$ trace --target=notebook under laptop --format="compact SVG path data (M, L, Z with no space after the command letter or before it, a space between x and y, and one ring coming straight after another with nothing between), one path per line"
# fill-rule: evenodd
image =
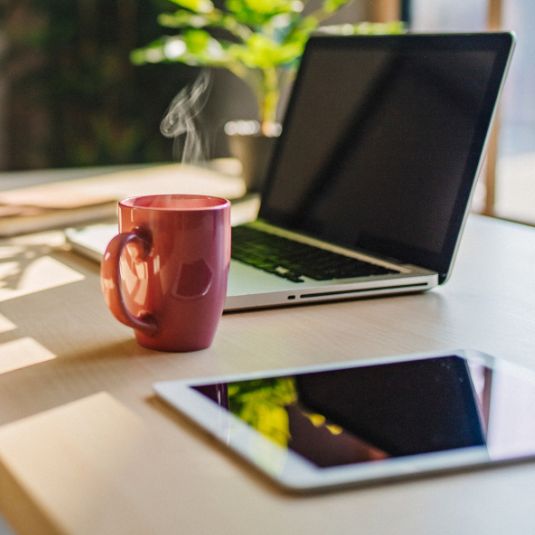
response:
M233 255L225 310L296 304L427 290L445 282L450 274L481 161L487 135L513 47L513 36L508 33L482 33L474 34L410 34L391 36L314 36L308 42L286 111L282 133L277 143L262 196L258 221L233 229Z

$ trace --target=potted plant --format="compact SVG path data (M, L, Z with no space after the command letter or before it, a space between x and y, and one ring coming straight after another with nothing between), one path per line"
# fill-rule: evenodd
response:
M158 15L159 25L175 33L163 35L147 45L132 52L131 59L136 64L179 62L196 67L224 68L243 80L255 95L258 106L258 129L251 129L250 123L246 125L247 131L265 145L263 139L276 136L279 130L277 113L281 94L285 86L291 82L309 36L315 31L350 34L389 33L401 31L402 25L398 21L385 24L363 22L356 24L324 26L323 22L353 0L323 0L316 2L317 8L310 8L306 0L226 0L223 8L216 7L212 0L168 0L178 8ZM232 133L247 136L238 129ZM258 189L258 185L250 185L248 189ZM261 161L258 156L251 161Z

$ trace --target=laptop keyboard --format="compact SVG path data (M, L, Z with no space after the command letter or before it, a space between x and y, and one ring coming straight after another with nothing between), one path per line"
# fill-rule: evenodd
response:
M303 276L320 281L335 279L351 278L365 276L382 275L398 272L380 266L362 261L262 231L248 226L243 225L232 228L232 258L246 264L295 282L304 282Z

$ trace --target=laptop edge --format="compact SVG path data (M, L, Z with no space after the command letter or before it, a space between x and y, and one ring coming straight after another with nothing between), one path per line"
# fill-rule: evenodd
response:
M409 263L405 263L360 252L354 248L350 249L317 239L309 235L287 229L277 225L272 226L262 218L263 212L262 205L259 218L253 225L283 236L320 246L329 250L357 258L366 259L399 270L399 274L332 281L314 281L309 279L299 284L288 281L233 260L225 309L229 311L253 308L292 305L384 295L420 292L428 290L447 281L450 276L475 187L477 177L482 166L484 149L487 143L491 124L496 110L496 104L501 93L514 46L514 36L509 33L499 32L492 34L446 34L441 36L420 34L415 38L428 39L446 38L469 41L484 36L493 36L507 43L495 55L500 56L501 65L493 65L494 87L486 88L491 104L491 110L484 122L484 133L475 168L471 174L462 209L457 215L457 230L447 263L447 270L441 273ZM273 188L273 182L285 140L283 131L270 165L268 180L262 198ZM307 62L307 53L315 46L320 46L333 40L343 41L371 38L318 36L310 39L302 62ZM301 70L288 105L285 124L299 95ZM411 35L405 35L402 39L412 39ZM389 40L389 36L376 38Z

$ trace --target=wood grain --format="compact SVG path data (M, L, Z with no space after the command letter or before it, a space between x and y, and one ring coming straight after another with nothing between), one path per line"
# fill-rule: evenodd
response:
M429 293L223 315L213 347L196 353L173 354L153 352L136 346L131 331L114 320L106 308L99 289L98 266L67 251L56 233L17 238L1 245L16 252L20 270L1 282L14 291L1 301L0 362L5 347L19 339L31 339L54 357L29 366L22 361L27 351L21 351L21 367L0 375L0 510L19 533L137 533L240 534L307 533L412 534L535 533L532 497L535 474L534 464L431 478L416 481L308 497L287 496L153 396L151 384L159 380L205 376L460 347L479 349L535 368L535 230L479 216L470 217L453 275L446 285ZM24 258L24 251L37 250L61 264L70 275L53 285L41 284L46 275ZM16 293L25 276L34 277L32 293Z

